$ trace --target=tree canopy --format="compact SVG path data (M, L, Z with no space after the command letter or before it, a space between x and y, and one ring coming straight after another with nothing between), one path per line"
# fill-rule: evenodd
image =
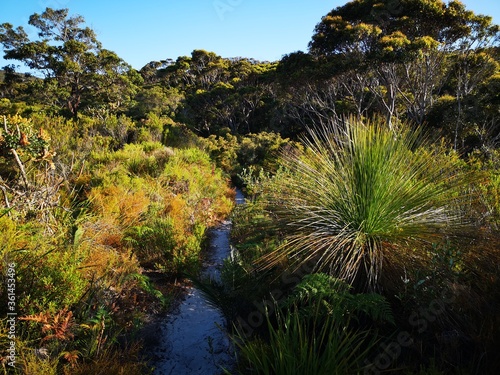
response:
M436 48L447 51L475 47L483 47L496 41L499 29L497 25L492 24L492 17L479 15L469 10L459 1L454 0L447 4L441 0L402 0L398 1L356 0L336 8L323 17L316 27L310 45L311 54L328 56L356 56L363 59L407 59L424 50Z
M464 140L488 121L496 129L496 106L477 104L492 96L480 95L480 89L492 90L498 70L499 57L497 52L499 29L489 16L478 15L467 9L460 1L422 0L355 0L333 9L316 26L307 52L297 51L284 56L279 62L262 62L243 57L225 58L213 52L197 49L188 56L152 61L137 72L112 51L103 48L93 30L86 26L81 16L70 16L68 9L55 10L48 8L41 14L31 15L29 23L39 31L37 38L30 38L22 28L6 23L0 26L0 39L7 59L21 61L44 79L17 74L13 65L4 68L4 78L0 86L0 95L10 100L44 104L76 118L82 110L104 110L108 113L125 113L137 119L145 119L151 113L183 123L200 135L222 134L227 131L236 134L264 131L277 131L286 136L295 136L315 122L325 123L349 115L368 117L381 114L391 123L402 120L443 130L446 137L458 148L464 146ZM445 102L450 114L446 119L437 115Z
M84 26L84 19L80 16L69 16L69 9L56 10L48 8L41 14L32 14L28 23L38 29L38 39L34 40L29 39L27 34L22 27L14 28L12 24L5 23L0 26L0 41L3 45L6 59L14 59L22 62L31 69L42 74L45 78L41 89L47 97L55 103L65 108L76 118L82 106L97 106L106 104L115 109L120 107L129 100L135 89L135 85L140 83L140 76L126 63L113 52L102 48L101 44L97 39L95 32L88 27Z

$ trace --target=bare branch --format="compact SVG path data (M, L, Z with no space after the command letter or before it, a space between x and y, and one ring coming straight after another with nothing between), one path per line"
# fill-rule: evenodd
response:
M7 192L5 186L1 185L0 184L0 189L2 190L4 198L4 201L7 209L9 209L11 208L7 194Z
M26 189L29 188L29 184L25 170L24 166L17 153L15 149L11 148L10 151L14 157L15 160L20 170L23 181L25 185Z

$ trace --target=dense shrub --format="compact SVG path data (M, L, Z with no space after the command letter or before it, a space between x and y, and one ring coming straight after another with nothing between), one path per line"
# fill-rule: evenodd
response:
M329 267L320 268L317 263L328 258L328 254L316 257L296 251L302 231L328 233L341 244L350 244L349 229L357 222L363 229L353 245L363 244L370 234L368 223L391 223L387 219L396 214L396 234L385 238L375 250L382 250L384 266L378 272L379 291L390 303L399 332L407 334L413 344L401 347L394 359L383 365L397 372L411 374L413 369L422 368L421 373L447 373L461 370L473 373L493 373L498 366L494 348L498 346L498 317L494 311L500 304L499 288L500 260L495 180L499 170L494 152L472 153L465 159L439 142L425 146L415 143L402 149L397 159L390 162L398 149L392 142L400 142L404 137L387 129L386 147L378 149L374 144L385 138L362 127L349 133L336 133L329 139L324 132L312 140L304 150L284 157L286 167L273 174L243 172L241 176L251 194L249 204L236 210L233 237L240 254L226 268L231 275L234 288L212 286L215 304L224 307L232 301L245 308L237 311L234 320L242 333L247 333L250 313L259 311L259 301L269 301L275 295L282 303L290 291L290 283L280 285L270 281L283 280L298 282L316 269L331 271ZM273 332L266 335L260 326L250 331L261 334L259 341L240 336L242 348L252 360L243 363L243 368L271 368L281 362L270 358L280 358L288 349L278 350L275 339L283 339L289 331L281 330L275 323L277 318L272 316L267 325ZM417 189L424 194L435 194L432 199L424 197L411 214L427 207L432 217L417 215L409 221L413 228L408 235L401 209L406 210L412 201L406 188ZM375 351L367 355L365 364L372 364L378 372L377 361L395 338L381 337L382 342ZM312 252L325 249L330 237L315 240L305 236L304 248ZM321 303L321 317L334 309L328 299ZM343 231L333 233L342 215L352 215L350 220L343 221ZM306 296L311 291L320 291L323 287L314 284L299 293ZM268 293L250 288L263 282L269 284ZM292 325L288 309L279 317ZM379 150L385 156L380 164L376 163ZM400 188L395 196L388 193L400 183ZM418 163L423 163L411 176L406 176ZM340 314L353 310L344 304ZM389 335L392 329L385 326L383 336ZM390 232L384 231L374 232L378 237ZM355 202L349 205L349 191ZM361 260L360 266L363 277L365 268ZM359 294L361 301L370 294ZM371 135L365 138L359 132L366 132ZM358 216L366 219L358 222L354 220ZM434 206L440 213L432 214ZM371 323L364 328L374 329ZM402 162L398 173L397 162ZM355 155L355 146L361 147ZM375 338L373 330L368 335Z
M144 373L148 370L140 358L138 345L124 346L124 335L138 328L151 312L165 305L171 297L156 290L143 272L145 267L173 275L198 266L200 253L207 229L229 214L233 204L234 192L206 153L196 148L174 150L159 143L165 137L162 120L152 118L162 126L149 123L138 128L128 117L103 114L72 120L38 114L29 119L18 116L8 117L0 138L0 161L9 168L2 169L0 223L0 254L2 274L7 264L16 263L16 292L18 319L17 329L19 373L97 373L103 365L117 373ZM130 133L139 132L141 143L131 143ZM2 341L8 328L2 320ZM7 316L4 303L0 309L3 316ZM129 360L121 360L127 353L131 356Z
M282 138L278 133L271 133L263 132L255 134L248 134L244 136L236 136L229 133L218 136L212 135L203 141L212 159L216 161L218 166L232 177L234 182L238 185L245 185L239 176L245 169L258 173L262 169L271 174L275 173L279 166L280 153L295 148L301 149L301 145L286 138Z

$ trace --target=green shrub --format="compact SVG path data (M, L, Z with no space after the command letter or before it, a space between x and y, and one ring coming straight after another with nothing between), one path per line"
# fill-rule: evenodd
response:
M370 335L368 331L351 330L331 316L321 317L319 315L308 320L298 310L290 310L283 312L276 310L275 316L266 315L269 338L267 342L257 337L251 341L241 341L246 338L240 333L236 335L235 342L238 347L241 360L239 365L241 374L280 374L287 375L294 374L301 375L305 374L332 375L358 374L362 373L364 366L363 362L377 342ZM271 322L276 318L276 326Z
M245 169L257 172L262 169L269 173L274 174L279 167L280 152L284 150L288 150L293 147L302 148L299 144L286 138L282 138L278 133L269 133L264 132L256 134L250 134L238 137L228 133L222 136L217 136L213 135L203 141L212 159L216 161L217 165L228 174L232 176L234 181L239 185L243 184L238 175Z
M456 233L464 228L460 225L459 213L451 204L454 197L452 192L465 183L454 170L454 166L444 157L424 151L421 147L418 133L403 126L397 130L392 130L379 120L363 123L355 119L351 119L342 124L336 124L337 128L312 130L304 152L289 153L284 156L285 164L290 172L289 178L280 179L280 186L276 186L277 193L269 198L269 209L275 214L286 241L278 251L262 259L263 266L269 267L288 258L292 263L315 262L317 270L323 270L337 277L356 283L358 287L374 289L378 287L384 261L401 266L410 264L423 256L417 250L425 250L425 243L436 241L447 233Z
M289 297L284 301L283 306L289 310L299 306L299 309L305 317L312 316L319 313L324 316L330 315L337 321L345 325L349 324L350 320L359 320L360 316L368 317L375 322L386 322L394 324L394 318L389 304L384 297L376 293L360 294L350 294L352 287L343 281L332 277L326 274L319 273L306 275L299 284L295 286Z
M27 167L26 178L30 181L16 200L13 195L19 185L17 162L0 165L2 177L12 168L11 178L1 181L0 202L0 267L4 269L6 262L16 262L17 294L20 319L18 327L19 364L33 373L96 373L101 370L131 373L143 373L144 367L138 356L138 346L129 348L114 341L121 331L129 332L145 320L146 306L164 307L169 299L156 290L143 273L141 265L174 274L197 268L206 230L228 215L233 206L234 191L229 188L227 180L211 161L207 153L197 148L172 149L159 142L165 136L175 136L175 130L164 128L159 138L160 126L166 125L161 117L144 126L148 134L142 143L127 143L136 138L136 125L126 117L107 116L104 112L92 117L82 115L77 121L39 114L28 120L17 116L8 119L14 121L0 141L5 147L20 141L15 121L19 122L21 132L26 134L29 147L36 153L19 154ZM70 321L72 329L69 336L45 339L52 334L46 326ZM36 144L40 139L54 146L53 160L38 162L38 151L45 149L46 144ZM32 354L42 346L49 350L50 361L45 361ZM136 357L130 361L122 359L128 353ZM0 340L6 332L3 325L0 329ZM101 321L100 312L104 312L107 318ZM5 314L6 303L0 310ZM193 145L198 141L193 135ZM0 156L0 164L6 160Z

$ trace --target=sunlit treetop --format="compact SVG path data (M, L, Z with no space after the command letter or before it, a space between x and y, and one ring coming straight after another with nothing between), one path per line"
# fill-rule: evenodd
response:
M355 0L333 10L326 15L316 27L309 46L311 54L323 56L337 56L349 54L357 54L365 58L404 59L413 52L425 48L439 48L449 50L474 45L481 47L498 43L499 27L493 24L490 16L477 15L470 11L459 1L445 2L441 0Z

